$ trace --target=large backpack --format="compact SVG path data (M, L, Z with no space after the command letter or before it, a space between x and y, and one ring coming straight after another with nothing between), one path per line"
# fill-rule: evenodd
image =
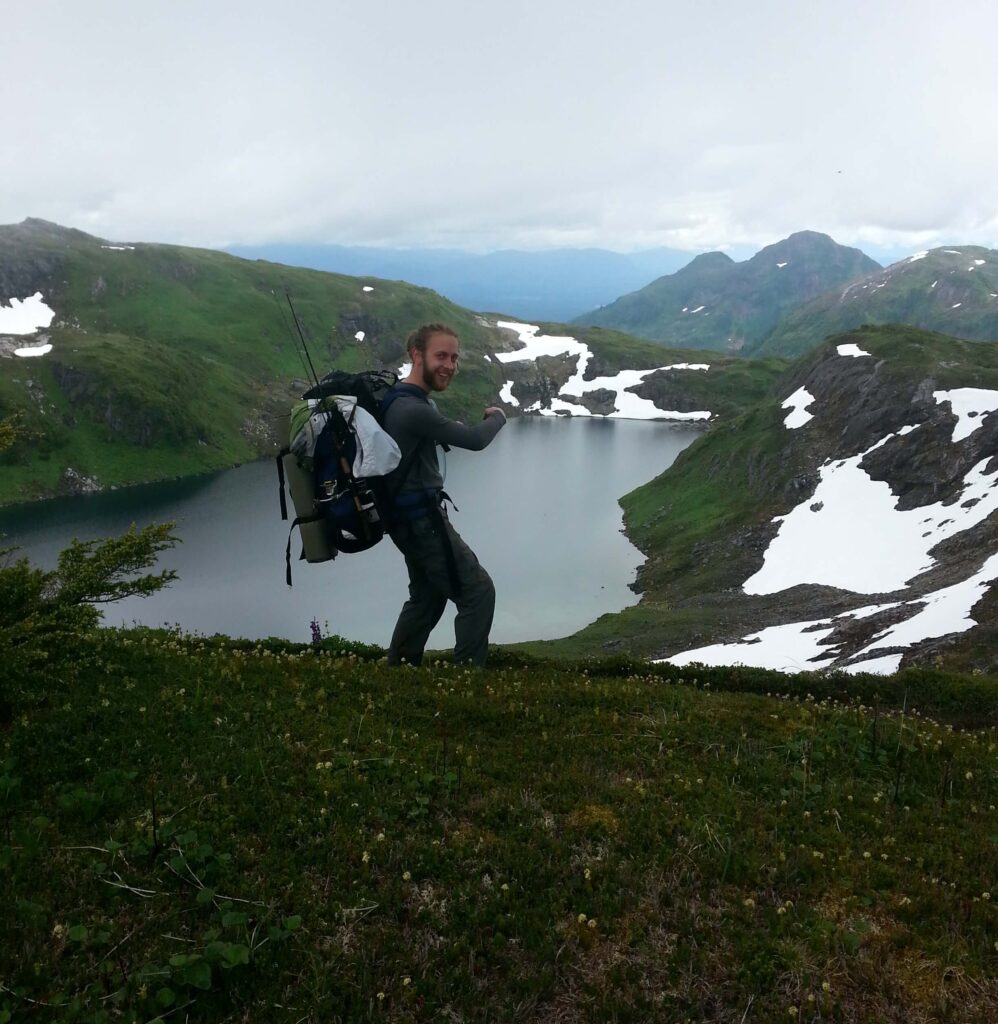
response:
M290 528L286 554L286 582L291 586L291 536L297 526L304 546L300 558L312 562L328 561L341 553L354 553L370 549L382 539L391 522L394 493L403 481L406 466L402 466L394 487L388 486L387 475L400 467L401 453L393 438L382 427L383 416L392 400L409 387L398 385L398 377L393 371L367 371L357 374L333 371L304 393L291 409L288 446L277 455L282 520L288 518L285 496L285 479L297 514Z

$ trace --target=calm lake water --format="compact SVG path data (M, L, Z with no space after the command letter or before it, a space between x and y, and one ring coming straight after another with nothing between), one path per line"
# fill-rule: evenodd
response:
M133 598L105 608L106 624L180 625L187 631L255 638L278 636L306 642L313 617L324 632L385 646L408 589L403 558L388 539L368 552L314 565L296 561L301 548L296 533L292 545L293 588L286 587L284 557L289 524L280 521L276 468L269 460L209 476L0 510L0 533L36 564L49 569L70 538L92 539L119 534L131 525L174 520L183 542L162 556L161 567L177 570L180 578L173 586L147 599ZM623 535L619 497L662 472L701 433L693 428L655 422L524 418L511 421L484 452L451 451L448 456L446 488L460 507L451 520L496 581L497 609L491 640L501 643L561 637L638 600L628 588L643 557ZM431 648L453 646L453 608L451 604L430 640Z

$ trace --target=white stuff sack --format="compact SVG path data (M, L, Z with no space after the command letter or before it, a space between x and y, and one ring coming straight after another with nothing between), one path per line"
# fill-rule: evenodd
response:
M384 430L374 417L363 408L358 406L356 398L351 396L335 396L336 405L354 434L356 450L352 471L355 478L361 479L386 475L397 467L401 460L401 452L393 438ZM318 437L327 422L327 413L321 409L319 400L309 399L309 408L315 409L290 446L295 456L311 458L314 454Z

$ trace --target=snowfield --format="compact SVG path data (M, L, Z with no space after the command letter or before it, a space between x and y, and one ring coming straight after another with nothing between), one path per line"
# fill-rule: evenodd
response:
M784 421L784 426L789 429L796 429L802 426L814 418L812 414L806 411L807 407L813 403L816 399L802 386L784 401L781 407L790 410Z
M587 345L569 336L549 336L539 334L540 326L501 321L496 326L514 331L525 347L513 352L497 353L496 358L503 364L532 360L542 356L565 355L576 359L576 371L546 409L538 402L524 409L525 412L536 412L546 416L565 414L580 416L593 416L586 407L563 399L582 397L585 393L600 390L616 392L615 408L608 418L635 419L660 419L698 421L710 420L710 411L681 412L661 410L649 400L640 397L629 389L636 387L649 375L666 370L708 371L709 364L677 363L645 371L625 370L611 376L604 376L586 381L583 376L593 355ZM512 393L513 381L506 381L499 395L509 405L519 405Z
M998 576L998 555L992 555L972 578L903 604L914 611L911 616L884 631L858 653L840 662L842 650L828 639L838 625L897 607L897 603L858 609L829 619L798 622L768 628L730 644L718 644L688 651L660 660L680 666L696 663L715 666L738 665L793 672L834 668L850 673L892 674L898 670L905 648L925 640L968 630L976 624L970 612ZM867 657L879 651L893 651L875 658Z
M819 468L819 481L814 493L786 514L772 520L780 526L764 554L762 567L742 584L746 595L768 595L806 584L831 586L857 593L889 593L906 589L918 576L937 565L931 551L942 541L972 528L998 511L998 470L987 471L992 457L981 458L966 474L955 499L907 510L900 509L888 483L872 479L861 464L869 453L918 428L909 425L853 457L827 462ZM741 665L788 671L826 669L887 674L897 671L906 649L923 641L969 630L976 624L971 611L998 576L998 555L984 556L978 570L962 581L910 600L868 606L827 619L772 626L738 640L681 652L662 660L675 664ZM998 414L998 392L974 387L933 392L936 403L949 405L957 420L951 442L958 443L972 436L989 414ZM849 655L829 639L838 625L901 608L902 620L878 632L862 649ZM791 428L811 417L803 410L813 399L803 387L782 404L791 410L784 423ZM842 345L840 355L868 355L854 346Z
M822 466L816 492L787 514L774 519L781 527L766 551L762 568L742 584L746 594L772 594L800 584L826 585L860 593L882 593L899 589L936 563L928 552L943 540L978 524L998 508L998 474L984 472L989 459L982 460L965 476L962 494L951 504L938 503L905 511L897 509L897 501L888 484L871 478L860 466L865 456L897 435L891 435L858 456Z
M937 404L949 403L952 411L958 417L951 440L956 443L970 436L981 426L985 414L998 410L998 391L975 388L962 388L949 391L937 391L932 394Z
M0 301L0 335L27 335L50 326L55 316L55 312L45 304L41 291L23 300L14 297L8 300L9 306Z

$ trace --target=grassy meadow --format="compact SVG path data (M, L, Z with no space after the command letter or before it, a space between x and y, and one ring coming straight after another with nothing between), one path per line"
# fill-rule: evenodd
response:
M993 679L913 670L894 678L801 676L732 669L683 670L626 660L555 662L497 650L489 670L469 670L441 660L422 669L388 668L379 651L332 638L307 646L141 631L88 631L58 673L23 677L9 689L8 719L0 732L0 890L5 911L0 943L0 1020L90 1021L993 1021L998 1013L998 690Z

